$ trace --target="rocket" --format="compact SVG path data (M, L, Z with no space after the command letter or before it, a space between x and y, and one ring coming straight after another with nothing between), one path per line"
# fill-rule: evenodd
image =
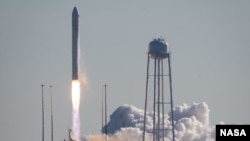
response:
M79 52L78 54L80 42L79 37L79 14L77 8L78 7L74 7L72 14L72 80L78 80L78 74L79 66L78 68L79 58Z

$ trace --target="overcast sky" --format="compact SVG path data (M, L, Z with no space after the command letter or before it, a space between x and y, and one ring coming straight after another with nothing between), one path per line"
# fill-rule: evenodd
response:
M90 1L64 1L1 0L0 5L0 135L2 140L12 141L19 140L40 140L42 135L41 100L41 84L44 83L45 105L45 139L50 140L50 108L49 85L53 84L54 108L54 140L61 140L67 137L67 128L71 128L71 99L70 95L71 85L71 16L74 5L78 7L80 18L80 28L81 76L86 73L88 81L88 85L82 88L80 111L81 125L81 135L100 133L101 125L101 84L106 82L108 97L108 112L109 116L120 104L130 104L142 109L144 108L144 98L145 90L147 51L148 43L153 39L161 36L169 43L171 50L173 83L174 105L177 106L183 103L191 104L195 102L206 102L210 109L210 124L216 124L222 121L233 124L250 124L250 102L250 54L250 2L246 0L236 1L232 0L192 1L180 1L176 2L165 0L154 1L150 0L123 0Z

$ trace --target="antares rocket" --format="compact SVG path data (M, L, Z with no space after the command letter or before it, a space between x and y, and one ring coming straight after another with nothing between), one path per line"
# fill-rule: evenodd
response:
M79 66L78 68L79 58L79 54L78 52L80 43L79 36L79 14L77 8L78 7L74 7L72 14L72 80L78 80L78 74Z

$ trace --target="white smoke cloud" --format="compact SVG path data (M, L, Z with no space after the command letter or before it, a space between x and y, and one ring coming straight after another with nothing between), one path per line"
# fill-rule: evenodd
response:
M191 105L183 104L174 108L174 112L175 134L176 141L215 141L215 127L209 124L209 113L210 111L207 104L203 102L204 103L195 103ZM144 111L135 107L131 105L124 104L117 108L110 116L110 120L106 126L108 135L109 141L141 141L142 139L143 129ZM171 112L164 116L165 133L164 135L166 141L172 141L171 122ZM146 124L146 140L152 140L153 120L153 113L147 113ZM82 140L86 141L100 141L104 138L102 135L97 136L89 136ZM106 127L103 127L103 132ZM163 118L162 114L160 117Z
M210 111L206 103L202 102L204 103L195 103L190 106L186 105L188 104L183 104L177 107L175 107L174 114L176 137L176 138L180 140L195 141L207 141L214 140L215 136L215 128L210 125L209 124L209 113Z

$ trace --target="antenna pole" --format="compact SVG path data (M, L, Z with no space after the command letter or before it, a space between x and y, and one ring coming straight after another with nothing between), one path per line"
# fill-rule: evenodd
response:
M106 90L107 86L105 83L104 87L105 93L105 125L107 125L107 94ZM105 137L105 141L107 141L107 132L108 134L107 130L107 126L105 126L105 133L106 133Z
M42 84L41 83L42 93L42 141L44 141L44 98L43 89L44 85Z
M104 124L104 105L103 107L104 103L103 100L104 102L104 97L103 99L104 95L103 97L104 94L103 85L101 85L102 97L101 101L102 115L102 122L101 120L102 124L101 128L103 128Z
M53 141L53 102L52 89L52 85L50 85L50 89L51 103L51 141Z

